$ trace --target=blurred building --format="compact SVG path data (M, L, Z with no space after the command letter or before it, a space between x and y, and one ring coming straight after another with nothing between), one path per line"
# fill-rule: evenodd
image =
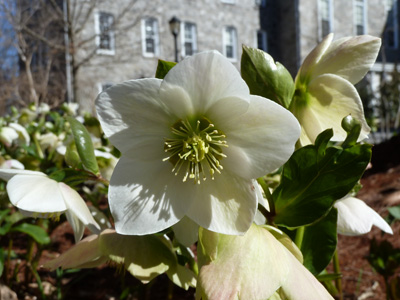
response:
M76 61L91 56L90 60L80 67L75 79L77 87L76 96L83 109L90 110L93 102L99 92L110 85L131 79L146 77L154 77L158 59L175 61L175 42L169 23L173 17L180 20L179 29L177 36L177 56L178 60L202 51L214 49L222 53L239 69L242 44L266 49L267 44L266 40L267 36L265 31L260 30L260 7L263 3L253 0L154 0L150 1L140 0L120 0L116 1L108 0L103 0L91 11L83 29L75 39L75 44L81 41L87 41L83 47L78 47L75 56ZM134 9L127 9L131 2ZM89 11L89 5L85 8Z

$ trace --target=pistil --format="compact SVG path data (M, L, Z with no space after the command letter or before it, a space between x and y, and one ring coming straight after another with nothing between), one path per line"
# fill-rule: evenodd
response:
M166 138L164 148L170 155L162 160L169 161L173 164L172 172L178 175L183 166L184 171L183 182L187 181L188 178L193 179L196 184L200 184L201 180L206 180L208 171L210 178L214 179L215 172L220 173L223 168L219 161L227 156L222 151L222 147L228 147L225 140L226 136L220 131L216 129L214 125L205 116L191 121L187 120L178 120L171 128L173 138Z

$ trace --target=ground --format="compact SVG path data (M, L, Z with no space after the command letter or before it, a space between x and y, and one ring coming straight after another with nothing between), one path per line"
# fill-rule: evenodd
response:
M50 272L43 269L38 270L43 282L43 289L49 294L55 291L57 286L62 286L63 299L179 299L194 299L194 290L185 291L170 284L166 276L160 276L147 285L143 285L129 274L124 274L114 268L104 266L98 269L90 269L65 273L58 282L56 272ZM392 224L394 235L383 234L378 228L374 228L371 232L365 235L354 237L338 236L338 254L342 273L343 293L343 299L376 300L386 299L385 284L383 277L371 267L366 258L369 254L371 240L374 238L380 241L386 240L391 242L395 247L400 248L400 222L398 221ZM387 207L400 205L400 137L395 137L390 141L373 147L372 168L365 173L361 182L363 187L356 196L363 200L383 217L388 215ZM59 225L53 232L51 237L54 244L53 250L44 252L42 262L50 258L57 252L62 253L73 244L73 235L70 226L66 222ZM40 299L38 286L35 282L26 287L23 281L23 274L20 275L20 282L13 282L12 289L18 293L20 299ZM22 239L13 247L17 252L22 253L27 245L26 240ZM400 272L398 268L395 276L400 277ZM14 299L3 296L2 300ZM24 269L24 261L21 261L22 269ZM53 296L46 299L57 299ZM2 241L0 246L5 246ZM0 285L5 281L0 281Z

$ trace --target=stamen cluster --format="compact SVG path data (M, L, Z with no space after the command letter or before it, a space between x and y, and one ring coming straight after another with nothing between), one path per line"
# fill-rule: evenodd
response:
M195 183L200 184L201 180L201 176L204 181L207 177L205 173L208 170L212 179L214 179L214 172L220 173L223 168L219 161L227 155L222 153L221 147L226 147L228 146L225 140L226 136L220 131L215 128L211 121L204 117L200 117L192 120L187 119L183 120L178 120L171 128L173 138L166 138L164 148L166 152L170 152L169 156L163 159L163 161L170 161L173 166L172 172L177 176L182 167L185 169L183 180L184 183L188 178L193 179Z

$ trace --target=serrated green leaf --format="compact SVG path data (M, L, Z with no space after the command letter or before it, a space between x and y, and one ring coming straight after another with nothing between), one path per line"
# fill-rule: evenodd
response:
M158 60L158 63L156 72L155 77L159 79L164 79L164 78L171 68L172 69L176 64L176 62L171 62L162 60Z
M320 274L327 266L331 260L336 249L337 241L337 210L333 207L326 217L313 225L305 227L301 248L304 260L304 265L309 271L315 275Z
M45 230L39 226L31 224L25 223L23 223L18 225L11 228L9 232L19 232L27 234L33 238L34 240L40 244L46 244L50 243L50 238Z
M250 93L254 95L258 95L272 100L278 103L284 107L288 108L294 93L295 88L292 76L284 66L278 62L276 64L270 55L261 50L243 46L243 52L241 60L241 73L243 78L246 82L250 89Z
M296 227L308 225L314 223L327 214L335 200L342 198L351 190L361 177L370 160L371 154L371 145L365 144L362 145L358 144L345 149L338 147L329 147L325 149L326 143L327 133L323 133L325 137L318 140L318 145L311 145L301 148L295 152L289 160L284 166L281 183L276 189L273 194L276 212L275 223L282 226L291 227Z
M74 138L76 147L80 158L81 158L83 166L85 169L95 174L99 174L99 170L96 158L94 153L94 149L90 135L84 125L72 117L65 117L70 124L71 128Z

